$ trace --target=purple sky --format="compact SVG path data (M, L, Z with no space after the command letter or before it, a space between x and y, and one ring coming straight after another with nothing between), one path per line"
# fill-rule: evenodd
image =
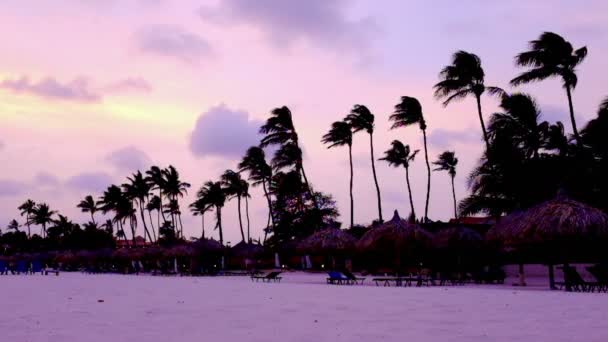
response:
M544 30L560 33L577 46L588 45L590 53L579 71L579 85L574 95L575 110L581 124L593 116L601 99L608 94L605 83L608 42L608 4L604 1L455 1L259 0L176 1L166 0L57 0L50 2L27 0L4 0L0 5L0 31L8 33L3 36L0 66L0 227L19 215L16 208L25 198L49 202L53 208L82 222L86 219L74 206L85 194L97 195L110 182L122 183L130 172L153 165L175 165L196 189L207 179L216 179L225 168L234 168L242 152L257 139L256 128L274 106L290 106L304 145L308 176L317 189L334 194L343 215L348 215L347 150L327 150L319 141L332 122L341 119L354 104L366 104L376 115L376 157L397 137L417 149L422 147L418 128L389 131L388 115L402 94L421 100L429 127L431 157L446 149L455 150L460 160L456 191L459 198L466 194L465 178L481 153L480 130L473 102L469 99L444 109L432 96L432 87L451 54L460 48L478 54L483 60L488 84L508 88L507 83L518 71L512 58ZM354 145L356 222L368 223L375 217L373 184L366 137L357 134ZM377 163L386 216L395 209L408 214L403 171ZM567 101L558 80L518 88L535 95L547 120L566 120ZM451 210L448 175L433 174L430 213L432 219L449 219ZM412 167L414 199L419 214L424 208L425 171L422 157ZM253 236L260 237L267 211L258 189L251 204ZM226 207L226 237L231 242L239 241L235 203ZM189 235L200 235L198 220L187 216L184 220ZM483 98L486 118L496 109L496 99Z

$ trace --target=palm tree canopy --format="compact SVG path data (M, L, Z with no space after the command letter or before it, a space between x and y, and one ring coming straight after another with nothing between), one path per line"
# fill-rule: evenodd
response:
M256 186L268 180L272 177L272 169L270 165L266 162L265 153L262 148L257 146L253 146L248 149L245 155L241 161L238 165L239 172L245 171L249 173L249 179L255 187Z
M260 133L265 135L261 142L261 147L277 144L283 144L289 141L297 140L297 136L292 118L292 114L289 108L285 106L273 109L271 115L260 129Z
M422 111L422 107L420 103L416 98L405 96L401 97L401 102L396 105L394 113L390 116L389 120L393 122L391 129L406 127L418 123L423 131L426 129L426 125Z
M6 228L9 230L19 231L20 224L14 219L10 221Z
M80 203L76 206L81 209L82 212L95 213L98 209L98 205L97 203L91 195L87 195L82 201L81 199Z
M276 170L281 170L287 168L293 167L299 170L301 166L302 158L302 151L300 147L296 144L292 142L289 142L284 144L276 151L272 161L272 167Z
M28 215L32 214L35 207L36 207L36 203L30 199L28 199L22 204L18 207L18 210L20 210L20 214L21 216Z
M511 84L515 86L526 83L543 80L554 77L561 77L564 87L569 87L576 88L577 82L576 67L583 62L588 52L587 48L583 47L575 50L572 44L556 33L548 32L544 32L538 39L530 42L529 45L530 50L519 54L516 58L516 64L523 67L529 67L530 69L524 72L512 80Z
M110 211L116 210L118 204L124 200L124 195L122 191L119 187L115 185L111 185L105 190L103 194L99 200L100 208L104 214Z
M357 104L353 108L344 120L351 126L353 134L363 130L370 134L374 132L374 123L375 117L372 113L366 106Z
M323 136L322 141L325 144L329 144L328 148L347 145L350 146L352 145L352 139L353 135L352 130L350 124L346 121L339 121L332 123L331 128L328 133Z
M419 150L416 150L412 152L409 145L404 145L400 140L395 140L391 142L391 148L385 151L385 156L379 160L387 161L391 166L398 167L402 166L408 168L410 164L414 159Z
M221 183L223 187L225 193L230 197L240 197L244 195L245 190L243 184L243 180L239 173L232 170L226 170L221 177Z
M146 176L147 174L146 180L149 182L152 189L163 189L165 184L165 180L164 176L163 171L160 167L156 166L151 166L150 170L146 171Z
M33 213L33 218L32 218L34 223L42 225L45 225L51 222L53 217L56 213L56 211L51 211L49 205L45 203L41 203L37 205L36 206Z
M163 191L168 195L178 197L183 197L187 193L187 189L191 186L189 183L181 182L179 173L176 168L170 165L167 169L163 170L163 174L165 182Z
M225 190L222 186L222 182L207 181L201 188L198 192L197 195L198 198L205 198L206 202L214 206L219 207L223 207L225 203L226 199L226 194Z
M146 210L151 211L156 210L160 210L161 206L161 200L159 196L155 195L153 196L152 196L146 205Z
M456 167L458 163L458 159L455 155L455 152L451 151L445 151L439 155L437 161L433 162L434 165L438 167L433 170L436 171L448 171L450 176L455 177L456 173Z
M127 196L132 199L136 199L143 203L150 193L152 186L146 179L140 171L138 171L130 177L127 178L129 182L122 185L123 190Z
M464 51L457 51L452 57L452 64L445 67L440 73L441 81L434 86L436 98L445 98L444 105L447 106L451 101L471 95L481 96L486 90L484 83L485 74L481 64L481 59L475 54Z

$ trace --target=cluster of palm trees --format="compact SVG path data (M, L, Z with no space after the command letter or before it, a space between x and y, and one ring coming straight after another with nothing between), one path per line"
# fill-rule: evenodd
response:
M575 120L572 93L577 84L576 68L583 62L587 54L587 48L574 49L570 43L555 33L545 32L537 39L530 42L530 49L517 55L516 64L527 69L509 83L514 86L555 77L561 78L567 96L574 143L570 143L562 124L540 121L540 110L532 97L526 94L510 94L498 87L486 85L481 59L473 53L458 50L452 57L451 63L441 70L438 83L434 87L434 96L446 106L457 100L473 96L477 105L477 112L485 145L485 151L478 165L469 176L470 195L458 204L454 184L458 159L453 151L444 151L432 162L429 157L427 142L427 124L422 104L415 97L401 96L388 119L393 130L416 125L422 134L424 159L427 173L424 213L417 219L410 179L410 168L420 150L396 139L379 159L391 166L404 168L410 211L410 220L428 221L432 171L446 171L451 180L454 217L483 212L499 215L540 201L564 182L563 178L547 176L534 186L517 184L528 173L544 173L586 146L605 146L598 142L599 130L605 124L608 101L600 112L600 116L580 134ZM332 197L314 191L305 171L302 148L290 109L284 106L273 109L259 131L263 136L258 146L249 147L234 170L226 170L218 179L205 182L196 194L196 200L189 205L190 211L201 218L201 237L205 239L205 214L214 212L220 243L224 242L222 209L228 201L236 199L241 241L252 242L249 215L250 185L262 188L268 211L264 240L270 232L292 238L299 230L316 229L332 222L338 215ZM172 166L162 169L154 165L144 173L138 171L130 176L125 184L109 186L98 200L87 195L77 206L92 217L89 226L97 226L95 213L112 214L103 226L116 228L117 236L128 239L124 229L128 227L134 245L138 223L143 226L144 238L153 243L166 236L184 238L184 231L179 200L187 193L190 184L182 181L177 170ZM350 227L355 227L353 187L354 178L352 152L355 134L364 132L368 134L371 165L377 199L377 222L383 222L381 193L376 172L374 145L375 116L368 107L357 103L342 120L334 122L321 140L329 148L347 146L350 169L349 189L350 199ZM31 223L40 225L44 235L55 214L46 204L28 200L18 208L26 219L29 236ZM500 98L501 112L493 114L487 125L482 108L482 97L486 93ZM265 150L272 146L274 153L268 162ZM595 159L604 157L606 153L595 149ZM20 226L16 221L10 224L11 229L18 230ZM244 201L245 219L242 210Z

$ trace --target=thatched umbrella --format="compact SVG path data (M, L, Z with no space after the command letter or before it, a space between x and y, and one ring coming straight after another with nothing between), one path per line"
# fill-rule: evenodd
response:
M398 212L395 210L393 218L389 221L377 227L373 228L364 235L357 244L357 248L364 253L372 253L378 255L382 255L389 256L397 260L397 266L401 267L401 260L402 254L411 258L419 258L432 246L432 235L417 224L410 223L400 218Z
M211 239L199 239L196 241L191 243L192 248L195 254L200 256L201 255L217 254L222 253L223 247L218 241Z
M537 205L525 211L515 212L502 219L488 231L487 238L492 241L499 241L506 247L521 249L529 248L549 250L556 254L571 250L578 242L585 248L593 243L608 237L608 215L602 211L563 196L558 196L557 198ZM553 269L553 262L549 262L550 286L554 288ZM551 254L550 259L556 256Z
M483 242L483 236L473 229L456 226L442 229L435 234L433 238L433 247L440 249L454 249L463 250L479 248Z
M231 260L240 266L249 267L250 264L254 263L255 259L262 255L264 252L264 247L261 245L252 243L248 243L244 241L241 241L234 246L230 248L229 255L231 256Z
M297 246L297 250L301 253L305 254L308 259L308 254L315 255L329 256L331 259L332 267L335 268L335 257L341 255L347 255L352 254L355 250L357 240L350 234L344 230L337 228L328 228L318 231L301 241Z

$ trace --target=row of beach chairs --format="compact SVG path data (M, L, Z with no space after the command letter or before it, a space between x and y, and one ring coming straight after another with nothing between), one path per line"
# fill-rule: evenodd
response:
M251 280L257 282L261 281L264 282L280 282L282 278L280 275L282 272L277 271L273 271L266 274L262 274L254 273L251 276Z
M363 284L366 278L361 277L357 277L349 271L346 270L341 272L335 271L328 272L328 276L327 281L328 284L339 285L352 285Z
M8 264L8 263L4 261L0 261L0 275L17 274L29 274L31 275L39 273L42 275L47 275L50 273L54 273L59 276L59 271L55 269L51 269L46 267L39 261L25 262L27 261L18 261L12 264Z
M587 271L591 274L595 281L586 281L580 274L575 267L566 265L561 268L564 275L564 281L555 283L556 288L565 290L569 292L608 292L608 265L597 265L586 267Z

